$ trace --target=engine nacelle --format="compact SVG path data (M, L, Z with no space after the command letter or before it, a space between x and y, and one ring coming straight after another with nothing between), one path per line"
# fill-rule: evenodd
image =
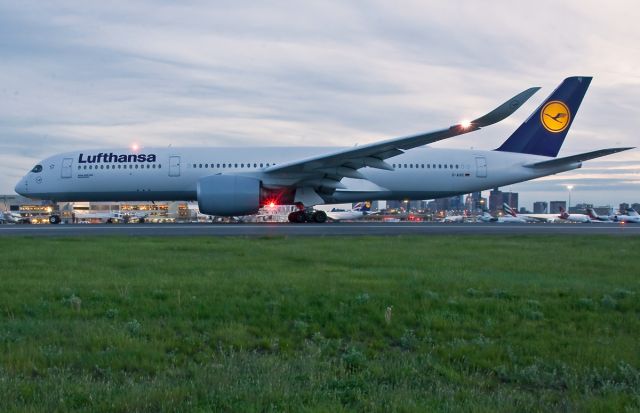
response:
M197 195L198 205L201 213L210 215L227 216L233 216L248 215L256 213L260 207L261 181L255 178L232 175L212 175L198 179L197 186Z

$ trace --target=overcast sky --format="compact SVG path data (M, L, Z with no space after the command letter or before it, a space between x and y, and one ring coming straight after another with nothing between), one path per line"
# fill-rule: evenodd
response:
M509 119L487 129L438 143L433 147L493 149L499 145L566 76L583 75L595 77L559 155L566 155L614 146L639 146L640 137L640 4L636 1L589 2L585 1L488 2L438 1L351 2L339 1L272 2L214 1L148 1L96 2L0 0L0 193L12 193L17 180L40 159L61 151L110 147L128 147L134 142L144 146L354 145L444 127L465 118L481 115L506 99L532 85L544 88ZM502 189L520 191L521 205L529 206L535 200L567 199L565 184L574 184L572 202L590 202L603 205L627 201L640 202L640 149L585 163L583 169Z

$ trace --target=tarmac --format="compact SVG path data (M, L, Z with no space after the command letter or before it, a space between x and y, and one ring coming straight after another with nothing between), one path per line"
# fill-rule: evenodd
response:
M390 236L413 235L427 236L432 235L490 235L494 236L507 235L560 235L583 236L595 235L634 236L640 235L640 224L602 223L580 224L547 224L461 223L457 224L445 223L411 223L343 222L342 223L308 224L273 223L195 224L71 224L49 225L0 225L0 237L23 236L39 237L44 236L66 237L70 236L221 236L260 237L283 236Z

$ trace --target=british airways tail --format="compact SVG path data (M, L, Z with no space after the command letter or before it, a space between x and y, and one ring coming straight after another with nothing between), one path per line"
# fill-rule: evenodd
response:
M593 77L570 77L565 79L522 125L496 150L507 152L513 152L552 157L556 157L570 128L585 94Z

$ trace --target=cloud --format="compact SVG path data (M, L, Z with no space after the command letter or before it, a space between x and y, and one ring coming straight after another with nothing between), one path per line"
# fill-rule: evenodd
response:
M514 5L506 1L477 4L466 2L385 2L347 3L335 1L298 3L290 2L159 2L153 1L94 3L24 1L0 4L0 193L11 192L17 176L48 154L82 148L125 147L134 141L146 146L351 145L438 128L482 113L529 86L538 85L545 88L511 118L491 128L438 143L436 147L495 149L566 75L583 74L596 76L561 153L568 154L612 146L635 146L640 112L640 61L634 29L640 13L634 2L619 2L615 8L595 2L540 2ZM604 162L597 170L600 177L633 187L635 181L629 176L617 174ZM614 159L636 164L640 157L637 151L616 155ZM549 181L536 181L533 185L555 192Z

